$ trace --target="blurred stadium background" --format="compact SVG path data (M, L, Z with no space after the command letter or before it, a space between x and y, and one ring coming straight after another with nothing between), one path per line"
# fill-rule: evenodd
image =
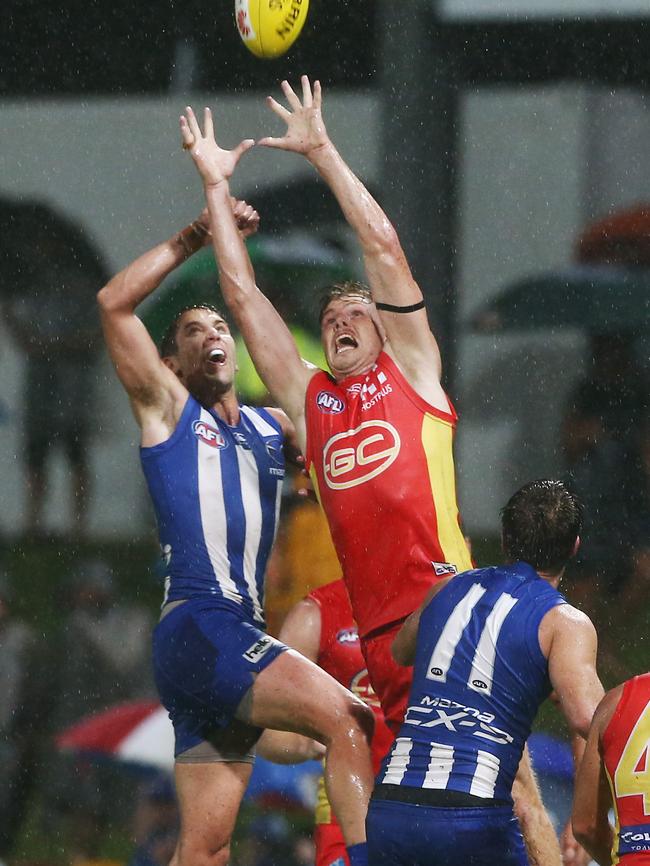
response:
M272 62L257 60L239 42L229 2L155 0L147 5L93 0L5 0L0 40L0 197L3 207L36 200L82 229L110 274L196 216L202 197L193 169L179 148L177 118L184 105L210 104L225 144L261 135L275 125L263 102L283 78L296 79L303 71L323 82L327 127L346 159L375 192L398 229L442 345L447 385L461 417L456 452L461 511L479 564L498 557L498 509L516 487L530 478L561 473L560 425L570 390L587 369L590 331L572 325L478 334L471 323L503 290L525 277L564 269L576 261L576 243L586 227L609 213L650 202L650 109L650 10L642 0L410 0L312 0L306 28L288 56ZM13 611L53 645L66 610L61 589L80 557L101 556L111 565L121 596L155 612L159 597L154 525L138 463L136 429L103 350L99 353L89 449L91 488L85 532L75 533L67 463L54 451L41 532L29 533L24 465L26 357L9 316L0 319L0 472L4 499L0 515L0 561L11 582ZM327 271L313 245L320 244L345 269L358 274L360 265L351 238L330 200L298 160L282 154L252 152L236 179L236 192L259 208L272 262L274 241L284 250L266 280L281 307L298 311L296 324L313 325L313 310L288 255L291 239L302 250L314 289ZM14 276L14 241L6 223L0 234L3 279L0 301L3 310L18 293L29 293L46 318L61 299L54 288ZM648 668L647 604L633 622L608 621L624 663L635 671ZM12 855L16 861L66 862L69 850L44 838L33 807ZM641 298L633 341L639 365L650 374L649 298ZM283 832L254 810L243 821L265 833ZM129 857L128 842L118 834L101 855ZM36 229L26 240L35 258L48 255ZM540 729L561 733L551 711L542 714ZM47 427L51 408L44 404L41 417L29 421ZM309 815L300 812L299 832L309 832Z

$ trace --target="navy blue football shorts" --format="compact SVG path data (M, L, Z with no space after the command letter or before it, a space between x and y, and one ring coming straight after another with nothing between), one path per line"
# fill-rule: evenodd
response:
M509 806L495 807L437 807L393 801L371 799L366 822L368 849L368 862L376 866L481 866L528 866L528 860L518 822Z
M196 598L179 604L160 620L153 632L153 664L155 678L161 701L169 713L175 731L175 757L181 760L232 760L237 758L211 753L209 743L219 741L219 733L236 723L236 710L254 681L254 675L262 671L287 647L262 631L236 611L210 599ZM261 732L257 732L251 743L255 741Z

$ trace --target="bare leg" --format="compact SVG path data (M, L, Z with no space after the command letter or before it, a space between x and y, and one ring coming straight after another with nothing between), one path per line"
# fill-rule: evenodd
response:
M226 866L229 859L231 839L240 803L251 775L252 765L248 763L175 763L175 778L180 814L180 834L176 851L171 861L172 866Z
M348 847L365 841L365 821L368 802L373 784L369 746L374 724L372 711L329 675L295 651L289 650L279 656L259 674L238 710L238 717L247 723L259 727L293 731L320 741L327 747L325 779L328 794Z
M527 851L530 866L561 866L562 860L558 839L542 801L540 791L533 773L527 746L524 751L512 789L515 814L519 820Z

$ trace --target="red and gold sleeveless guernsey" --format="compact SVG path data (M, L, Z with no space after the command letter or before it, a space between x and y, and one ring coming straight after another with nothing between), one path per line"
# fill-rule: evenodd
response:
M369 373L338 382L321 370L309 382L306 399L307 445L306 464L328 520L361 637L405 617L419 605L431 584L438 579L473 567L459 523L452 446L457 416L451 405L448 413L430 406L415 392L391 358L383 351Z
M619 702L601 738L604 763L611 789L616 820L611 862L634 866L650 866L650 672L629 680L625 683Z
M319 651L317 664L371 707L375 714L375 729L372 745L373 768L376 773L393 740L393 735L385 724L379 702L372 688L361 651L359 638L348 595L342 579L313 590L307 597L319 605L321 617L321 627ZM339 826L332 812L325 790L322 777L319 786L315 818L316 866L329 866L341 860L348 863L344 840Z

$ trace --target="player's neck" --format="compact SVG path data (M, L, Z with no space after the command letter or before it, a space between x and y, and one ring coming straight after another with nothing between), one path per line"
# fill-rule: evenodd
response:
M211 387L201 394L194 394L195 398L205 407L210 409L215 412L218 416L230 426L234 426L239 423L240 415L240 406L235 390L231 386L225 391L218 388Z
M551 574L548 572L538 571L539 576L543 579L547 581L550 585L557 589L565 569L563 568L559 573L555 572Z
M332 375L337 384L351 378L355 378L369 373L376 364L377 359L376 357L368 361L361 363L348 371L340 372L333 370Z

